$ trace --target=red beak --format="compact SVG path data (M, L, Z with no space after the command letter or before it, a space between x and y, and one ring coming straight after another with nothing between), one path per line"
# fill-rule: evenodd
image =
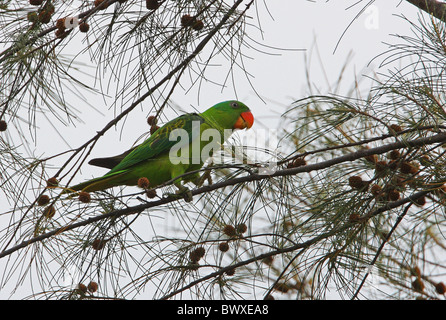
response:
M250 111L246 111L246 112L241 113L239 118L237 120L233 127L235 129L240 129L251 128L254 122L254 118L251 112Z

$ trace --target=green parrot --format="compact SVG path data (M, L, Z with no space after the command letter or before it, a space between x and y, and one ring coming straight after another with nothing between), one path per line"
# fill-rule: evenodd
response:
M95 178L68 188L64 192L84 191L89 192L98 191L121 185L137 185L138 180L143 177L148 178L151 189L181 175L183 176L174 181L174 185L181 191L188 190L180 182L196 181L199 177L198 173L187 175L185 173L200 169L215 149L210 148L211 144L221 146L235 129L248 129L252 127L254 120L249 108L241 102L232 100L219 103L200 114L192 113L182 115L170 121L158 129L146 140L141 144L117 156L90 160L89 164L112 169L101 177Z

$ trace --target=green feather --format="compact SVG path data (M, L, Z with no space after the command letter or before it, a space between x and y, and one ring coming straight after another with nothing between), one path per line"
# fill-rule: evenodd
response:
M81 190L89 192L97 191L121 185L136 185L139 178L144 177L148 178L150 182L150 187L154 187L185 173L199 169L203 164L203 160L192 162L192 143L200 137L202 132L207 129L216 129L222 134L225 129L232 129L239 118L241 113L249 111L249 108L239 101L225 101L214 106L200 114L191 113L180 116L170 121L156 131L146 140L142 144L114 157L94 159L89 162L94 165L109 167L113 166L110 171L103 176L89 180L74 186L67 188L66 193ZM186 163L173 164L168 154L173 147L186 147L185 142L169 139L170 135L176 129L183 129L188 133L187 141L190 153ZM198 124L200 129L200 135L193 131L193 126ZM208 142L201 141L199 145L201 151ZM192 177L184 177L183 181L188 181Z

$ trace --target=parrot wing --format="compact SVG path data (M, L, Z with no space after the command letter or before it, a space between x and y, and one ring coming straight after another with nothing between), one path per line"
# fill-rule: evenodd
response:
M185 145L191 143L196 137L199 132L194 132L193 127L194 122L200 126L205 120L200 115L193 113L180 116L175 119L170 121L153 133L149 138L126 155L125 158L110 171L105 175L107 176L129 168L137 164L155 157L160 154L167 152L177 143L181 143ZM176 129L184 129L188 136L188 141L179 141L171 138L171 133Z

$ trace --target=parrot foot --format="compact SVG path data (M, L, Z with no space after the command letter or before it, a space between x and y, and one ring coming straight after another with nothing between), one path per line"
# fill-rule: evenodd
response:
M182 186L178 186L177 185L178 189L175 194L170 193L166 194L168 198L169 197L170 197L178 199L182 198L187 202L192 202L193 198L192 192L191 192L189 188Z
M188 189L183 193L183 197L186 202L192 202L193 198L192 192Z
M212 183L211 172L212 171L208 170L203 173L203 174L200 178L200 186L202 186L203 185L205 180L207 180L208 184L211 185Z
M206 170L202 175L197 177L196 179L192 181L197 187L199 187L203 186L204 182L207 180L209 185L213 184L212 183L212 179L210 174L210 170Z

